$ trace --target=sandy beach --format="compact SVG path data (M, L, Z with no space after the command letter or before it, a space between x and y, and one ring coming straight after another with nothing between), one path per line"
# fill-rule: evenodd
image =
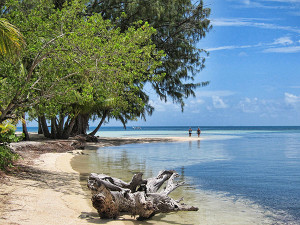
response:
M40 153L38 148L34 152L22 152L22 158L16 165L17 169L14 170L5 177L1 179L0 190L0 224L9 224L32 225L45 224L49 225L68 224L89 224L93 223L98 224L141 224L135 222L129 217L120 217L119 220L100 220L95 209L92 206L88 194L82 190L79 181L79 173L73 170L70 163L72 158L76 155L81 154L81 150L75 150L62 153ZM100 147L133 143L143 143L163 141L185 141L199 138L99 138L100 143L89 144L89 148L96 148ZM31 144L35 144L40 141L45 141L43 138L39 140L35 137L33 142L24 142L19 145Z
M121 216L116 220L104 220L100 219L95 209L92 207L89 193L83 190L79 180L80 174L71 168L71 161L74 156L82 155L82 150L74 150L66 152L54 153L49 149L45 152L40 150L43 148L29 148L31 151L26 151L26 147L31 142L24 142L25 149L21 152L23 159L18 162L15 169L6 176L0 180L0 225L38 225L42 224L53 225L66 225L73 224L77 225L92 224L132 225L151 224L155 225L180 224L190 224L190 222L182 220L182 214L159 215L156 219L141 222L127 215ZM198 213L181 212L185 215L200 217L201 224L247 224L251 225L258 224L272 224L265 212L258 208L249 206L243 202L228 199L221 196L217 197L208 193L204 192L200 194L199 200L201 203ZM96 149L100 147L136 143L166 142L183 141L196 141L200 139L196 137L177 137L169 138L99 138L99 143L88 143L87 149Z

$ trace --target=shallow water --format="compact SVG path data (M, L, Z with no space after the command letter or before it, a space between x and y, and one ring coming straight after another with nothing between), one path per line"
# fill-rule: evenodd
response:
M135 144L120 146L101 148L96 151L88 151L89 155L75 158L72 163L73 168L81 172L81 177L85 182L89 172L104 173L129 181L134 173L143 172L145 178L155 176L161 169L174 169L181 175L180 179L188 184L179 188L173 193L174 198L186 197L183 202L200 207L198 212L186 212L156 216L151 223L168 224L300 224L300 175L300 129L292 128L227 129L215 128L202 131L204 140L198 141L167 143ZM184 132L182 129L173 132Z

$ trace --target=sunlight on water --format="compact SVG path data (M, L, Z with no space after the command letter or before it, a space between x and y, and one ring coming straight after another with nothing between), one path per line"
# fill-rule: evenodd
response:
M300 162L300 130L293 131L285 130L281 131L269 129L265 131L252 129L248 131L218 130L205 131L202 135L203 139L197 141L139 144L134 144L102 148L96 151L86 150L89 155L79 156L73 160L72 165L75 170L80 171L84 187L88 176L90 172L103 173L129 181L136 172L144 172L144 178L156 176L159 171L165 169L175 169L180 175L180 180L186 182L186 186L178 188L172 195L175 199L185 196L185 203L199 207L199 212L184 212L168 214L159 214L152 220L143 223L130 220L125 223L132 224L223 224L229 225L234 224L284 224L293 225L300 224L300 216L299 212L300 202L300 180L299 176ZM171 131L166 130L161 132L153 131L133 131L129 134L150 135L154 133L158 135L170 134L186 135L184 130ZM119 131L108 131L117 135Z

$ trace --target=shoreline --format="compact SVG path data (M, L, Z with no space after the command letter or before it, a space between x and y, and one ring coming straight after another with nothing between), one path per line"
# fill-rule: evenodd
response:
M72 168L71 161L74 156L81 154L81 150L75 150L61 153L39 152L39 145L46 140L35 134L31 134L33 141L23 142L16 143L16 146L24 145L25 149L30 143L36 147L35 152L30 151L22 152L23 161L22 158L17 164L18 169L7 175L0 184L0 224L4 224L37 225L43 223L48 225L87 224L95 223L96 224L102 223L115 225L128 224L135 224L130 216L122 216L117 220L101 220L96 211L89 203L88 194L82 189L79 179L80 174ZM135 138L105 138L99 137L99 143L87 143L86 148L92 148L137 143L164 142L187 141L193 141L200 140L199 138L183 137ZM51 143L55 143L54 139Z

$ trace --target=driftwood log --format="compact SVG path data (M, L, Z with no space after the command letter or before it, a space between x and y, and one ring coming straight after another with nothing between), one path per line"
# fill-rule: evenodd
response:
M148 219L158 213L165 213L179 211L197 211L198 207L188 206L183 203L180 203L182 199L178 200L175 200L167 196L178 187L184 184L183 182L174 182L175 178L179 176L174 170L165 170L160 172L156 177L145 179L142 178L142 173L135 174L130 182L127 183L119 179L108 176L109 175L91 173L88 179L88 187L92 192L92 200L93 206L98 212L100 218L111 218L115 219L119 216L120 212L125 212L130 214L133 216L138 216L138 220L143 220ZM166 181L165 189L158 191Z

